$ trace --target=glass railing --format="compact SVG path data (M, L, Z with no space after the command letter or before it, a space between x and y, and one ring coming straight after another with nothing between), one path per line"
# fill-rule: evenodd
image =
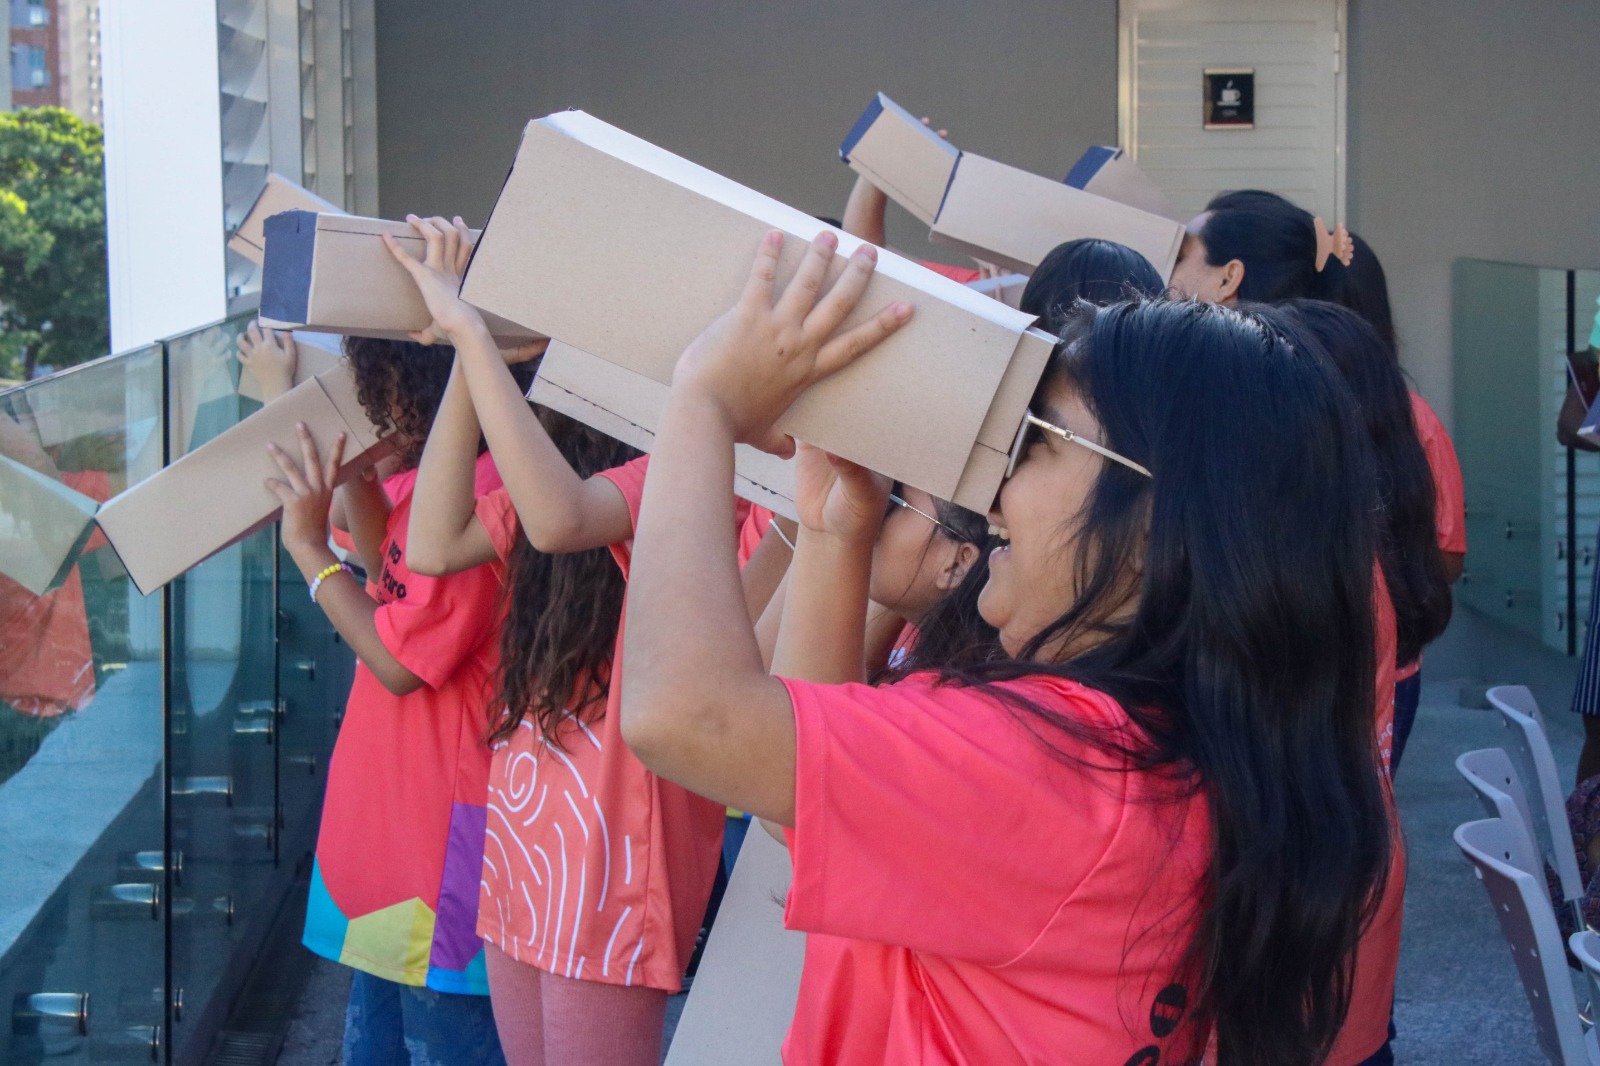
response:
M199 1061L210 1046L287 894L309 862L325 767L354 663L280 555L273 527L222 550L157 593L142 597L90 519L94 507L239 422L259 405L238 395L234 343L246 316L0 393L0 856L0 1004L11 1007L10 1025L0 1025L0 1061L10 1064Z
M1567 388L1567 352L1587 346L1600 288L1600 273L1461 258L1453 269L1454 437L1464 476L1469 547L1464 574L1456 590L1457 601L1570 655L1582 647L1596 556L1596 528L1600 523L1600 465L1592 454L1571 452L1556 441L1556 422Z

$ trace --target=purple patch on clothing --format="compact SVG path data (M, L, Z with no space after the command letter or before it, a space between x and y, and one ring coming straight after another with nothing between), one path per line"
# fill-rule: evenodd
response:
M430 965L440 969L463 971L484 946L477 934L476 926L486 833L487 811L485 806L458 803L453 806L439 895Z

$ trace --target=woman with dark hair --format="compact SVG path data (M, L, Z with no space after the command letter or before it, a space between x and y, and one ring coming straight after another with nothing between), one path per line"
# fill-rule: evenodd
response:
M765 238L741 301L684 352L662 420L636 542L622 708L624 737L645 764L690 788L787 826L795 872L786 924L810 933L788 1062L1195 1062L1214 1033L1229 1062L1254 1066L1320 1063L1339 1032L1350 999L1352 955L1388 868L1391 833L1374 738L1372 461L1345 387L1317 353L1295 349L1261 320L1193 303L1119 305L1074 317L1039 389L990 520L1001 530L980 609L998 631L1004 655L979 667L877 687L786 681L766 673L740 602L727 484L736 440L774 444L772 424L805 388L866 352L912 314L900 303L835 336L865 290L875 256L863 247L830 290L823 280L835 245L822 234L777 302L773 279L783 237ZM859 648L870 561L884 502L878 482L841 463L807 485L791 586L839 629L838 649Z
M1323 230L1311 214L1278 195L1260 190L1244 190L1216 195L1189 225L1169 284L1176 294L1214 303L1230 304L1239 301L1266 303L1316 295L1317 277L1333 256L1321 253Z
M476 934L490 754L483 742L490 725L485 697L497 670L501 614L500 576L486 565L446 577L429 577L409 569L405 557L417 464L452 371L450 349L402 341L348 338L345 347L363 410L397 448L401 472L383 483L357 477L340 490L351 534L369 570L365 589L328 546L328 522L343 451L342 436L325 458L302 428L300 461L273 449L284 478L267 483L283 502L282 540L318 602L359 661L330 765L303 940L310 950L355 969L344 1037L344 1062L358 1066L420 1058L491 1066L504 1061L487 995L483 944ZM463 491L481 497L501 484L494 464L474 439Z
M1057 333L1061 322L1071 314L1077 301L1081 299L1100 306L1125 300L1159 296L1167 289L1154 267L1139 253L1121 244L1101 239L1078 239L1061 244L1048 253L1029 278L1020 301L1020 309L1039 318L1039 327Z

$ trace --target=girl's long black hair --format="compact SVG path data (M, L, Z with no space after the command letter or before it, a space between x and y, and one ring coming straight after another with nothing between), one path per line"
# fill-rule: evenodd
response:
M1354 311L1324 301L1296 300L1260 312L1265 318L1287 313L1321 343L1353 392L1373 445L1384 524L1379 556L1397 620L1398 664L1414 663L1425 647L1443 633L1452 615L1452 594L1437 541L1434 480L1416 428L1408 389L1390 349L1377 332Z
M549 744L564 748L567 731L561 728L570 718L587 723L604 709L626 583L608 548L561 554L542 554L523 536L510 556L506 589L509 601L502 633L496 702L503 709L488 738L491 744L509 738L527 719ZM585 478L638 457L639 451L562 414L540 407L537 414L554 444L580 477Z
M1149 468L1153 479L1106 462L1084 506L1075 556L1078 602L1010 659L948 672L945 681L981 685L1042 673L1070 678L1114 696L1139 728L1139 735L1107 734L999 687L990 689L1048 741L1053 729L1205 795L1213 837L1202 918L1183 967L1198 979L1197 1018L1214 1023L1226 1060L1241 1066L1305 1066L1323 1061L1347 1015L1357 943L1382 893L1391 858L1391 832L1375 737L1373 574L1377 537L1371 450L1348 390L1322 351L1290 340L1258 316L1213 306L1165 300L1076 311L1040 389L1066 384L1082 397L1099 421L1106 445ZM1098 642L1060 662L1050 652L1087 635ZM1138 604L1128 605L1128 575L1139 575Z

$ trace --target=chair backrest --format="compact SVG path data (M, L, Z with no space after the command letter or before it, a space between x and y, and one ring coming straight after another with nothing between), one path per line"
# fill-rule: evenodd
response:
M1536 845L1558 877L1563 898L1575 905L1584 894L1558 772L1539 710L1532 694L1525 686L1501 686L1488 690L1487 697L1500 713L1507 732L1504 747L1524 787Z
M1537 850L1534 827L1526 793L1512 761L1503 748L1488 748L1463 753L1456 760L1457 769L1475 791L1487 814L1521 825L1524 833L1516 839L1519 846L1526 844L1527 852L1514 856L1515 865L1530 872L1542 870L1543 864Z
M1584 970L1589 991L1590 1009L1591 1019L1595 1010L1600 1009L1600 934L1588 929L1584 929L1572 935L1568 941L1571 952L1580 962Z
M1547 898L1543 877L1515 865L1515 856L1526 852L1528 845L1518 843L1521 826L1498 818L1465 823L1457 828L1453 837L1483 882L1513 956L1530 1006L1538 1043L1549 1060L1557 1066L1591 1066L1566 962L1562 940Z

